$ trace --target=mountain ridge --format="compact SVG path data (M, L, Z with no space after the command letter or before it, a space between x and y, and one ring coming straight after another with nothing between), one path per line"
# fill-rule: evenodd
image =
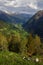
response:
M32 34L36 34L39 35L42 39L43 37L43 10L41 10L39 11L28 20L27 23L26 22L23 26L26 31L32 33Z
M0 20L7 21L5 22L12 23L18 23L16 24L20 23L21 23L21 24L26 22L28 19L29 18L33 15L29 14L24 14L22 13L18 14L20 13L16 14L17 13L13 14L8 14L2 11L0 11Z

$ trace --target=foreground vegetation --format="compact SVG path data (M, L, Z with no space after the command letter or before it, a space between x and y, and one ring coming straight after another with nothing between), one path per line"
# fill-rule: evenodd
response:
M11 24L7 24L2 22L1 20L0 27L0 65L43 65L43 44L40 39L41 38L37 35L33 35L29 33L28 33L22 29L24 28L20 27L22 26L18 24L19 25L15 24L17 25ZM40 60L41 62L36 63L35 61L31 60L28 60L29 56L32 60L33 57L34 60L35 57L39 57L42 59ZM23 59L23 57L26 57L26 59ZM3 25L1 24L3 23Z
M34 60L28 60L21 58L23 57L18 54L11 52L7 52L9 51L5 52L0 52L0 65L43 65L43 62L37 62L39 63L32 61Z

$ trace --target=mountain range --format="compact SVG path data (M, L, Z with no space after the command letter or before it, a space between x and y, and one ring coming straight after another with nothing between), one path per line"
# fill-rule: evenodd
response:
M0 11L0 20L2 20L9 23L18 23L22 24L26 22L32 15L30 14L18 13L12 14L8 14L2 11Z

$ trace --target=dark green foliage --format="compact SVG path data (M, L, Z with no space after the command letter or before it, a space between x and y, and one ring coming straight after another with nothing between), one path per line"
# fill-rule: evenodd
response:
M33 37L31 34L30 34L28 38L28 42L26 46L27 46L27 49L28 55L32 56L34 54L35 55L41 52L38 51L42 48L40 48L41 43L40 39L37 35Z
M10 40L8 48L9 48L9 51L12 51L18 53L20 52L20 37L17 35L13 35L15 34L11 35L11 40Z
M5 36L1 33L0 34L0 52L2 50L3 51L7 51L8 49L8 42Z
M8 50L13 52L20 53L20 54L29 56L35 54L41 54L39 52L41 49L40 45L41 46L40 36L39 38L37 35L33 36L32 35L27 33L27 32L22 29L21 25L17 25L16 23L16 25L12 24L8 24L7 23L3 24L4 25L0 24L1 25L3 26L1 26L0 33L0 38L1 36L0 41L0 47L1 47L5 48L2 50L6 49L4 50L8 49ZM0 21L0 23L4 23L5 22ZM5 26L5 24L6 24L6 25ZM19 29L19 27L20 27L20 28Z

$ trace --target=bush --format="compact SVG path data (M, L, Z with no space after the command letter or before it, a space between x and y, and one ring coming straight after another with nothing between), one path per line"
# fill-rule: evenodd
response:
M10 40L8 48L9 48L9 51L12 51L18 53L20 52L20 37L21 36L17 35L12 34L11 36L11 40Z
M2 34L0 32L0 52L1 50L4 51L8 50L8 43L6 37Z

